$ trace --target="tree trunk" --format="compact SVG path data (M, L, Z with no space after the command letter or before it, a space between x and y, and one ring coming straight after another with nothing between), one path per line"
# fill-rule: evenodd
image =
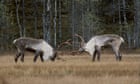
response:
M112 3L112 20L114 24L115 22L115 14L114 16L115 12L115 0L113 0Z
M57 41L56 37L57 39L56 34L57 34L56 29L56 25L57 13L57 0L55 0L55 8L54 6L55 9L54 14L55 12L54 18L53 22L54 20L54 47L56 47L56 42L57 44L56 40Z
M43 22L43 37L46 41L47 40L46 29L46 0L44 0L43 3L43 12L42 16Z
M22 0L22 27L23 33L22 31L24 38L26 36L25 23L25 16L24 9L25 11L24 6L24 0Z
M50 42L50 9L51 5L50 0L46 0L48 1L44 0L43 5L43 38L48 42Z
M127 25L128 23L127 24L126 12L126 4L125 0L121 0L123 1L123 12L124 24Z
M58 20L58 26L59 38L59 43L61 43L62 37L62 26L61 21L62 23L61 19L62 21L61 12L61 0L59 0L59 13L58 17L59 15Z
M72 29L72 37L73 41L72 45L73 43L72 47L74 50L75 46L75 40L74 36L75 32L74 29L75 31L75 27L74 23L75 17L74 19L75 14L74 9L75 11L75 7L74 3L75 5L74 1L76 0L72 0L72 21L71 25Z
M21 4L18 4L18 0L15 0L16 6L16 16L17 22L19 29L20 37L22 37L23 36L22 31L22 29L19 16L18 10L19 12L19 5ZM20 1L19 0L19 2L20 2Z
M51 41L51 37L50 39L51 35L50 32L51 34L50 29L51 21L50 23L51 19L50 21L51 11L51 1L49 0L47 2L47 12L46 10L47 14L46 20L48 21L46 21L47 25L47 39L49 43Z

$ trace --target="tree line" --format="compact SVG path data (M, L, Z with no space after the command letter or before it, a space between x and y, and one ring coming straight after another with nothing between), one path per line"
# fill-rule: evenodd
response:
M117 34L125 38L125 47L128 48L139 48L140 46L140 1L138 0L1 0L0 3L0 50L2 51L7 50L11 50L12 46L12 43L13 39L24 36L29 37L39 38L43 38L44 39L54 47L56 47L62 42L70 38L72 38L72 46L68 46L72 49L77 49L79 46L79 39L73 36L76 32L77 33L84 37L84 38L87 42L92 36L100 34L111 33Z

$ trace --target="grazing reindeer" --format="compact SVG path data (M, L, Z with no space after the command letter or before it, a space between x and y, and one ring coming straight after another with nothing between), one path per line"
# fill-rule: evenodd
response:
M97 58L99 62L100 58L101 48L103 46L110 45L112 47L116 57L116 60L121 61L122 56L121 55L119 50L121 43L125 42L124 41L123 38L119 36L114 34L109 34L99 35L92 37L86 44L85 42L82 36L81 36L77 34L75 34L75 36L80 38L81 40L81 48L79 50L80 52L87 51L92 57L92 61L95 61L96 54L99 56Z
M35 56L33 60L35 63L39 55L40 57L42 62L45 60L51 59L49 60L54 61L57 56L57 52L55 51L54 50L45 40L41 39L35 39L27 37L21 37L19 38L14 40L13 43L16 47L18 52L17 53L15 58L15 62L17 62L19 57L21 56L21 61L24 62L24 54L25 50L29 51L27 50L35 52Z

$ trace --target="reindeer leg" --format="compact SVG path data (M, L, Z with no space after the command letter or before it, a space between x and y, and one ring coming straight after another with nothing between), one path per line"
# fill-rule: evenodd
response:
M43 55L42 51L41 53L40 51L40 58L42 62L44 62Z
M21 56L21 52L19 52L16 54L15 61L16 62L17 62L19 57Z
M119 49L117 47L113 47L113 51L114 51L116 57L116 61L120 61L121 60L121 56L119 52Z
M21 59L20 59L23 63L24 61L24 52L22 52L21 55Z
M96 52L97 50L97 56L98 54L97 59L99 62L100 60L101 47L99 46L95 46Z
M121 56L120 52L118 52L119 56L118 57L118 61L121 61L122 59L122 54Z
M19 49L22 51L20 51L21 53L21 60L20 58L21 62L24 62L24 50L25 52L24 48Z
M118 60L118 55L117 51L114 50L115 55L116 59L117 62Z
M19 57L22 56L22 49L18 48L17 49L17 53L15 58L15 62L17 62Z
M99 62L100 60L100 50L97 50L97 56L98 54L97 59Z
M35 52L35 56L33 60L35 63L37 59L40 54L40 52L38 51Z
M97 50L95 50L92 58L92 61L95 61L96 55L97 54Z

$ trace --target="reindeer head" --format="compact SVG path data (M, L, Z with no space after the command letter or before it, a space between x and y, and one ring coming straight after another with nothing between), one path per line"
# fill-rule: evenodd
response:
M55 60L58 56L56 51L54 51L54 53L52 57L50 57L51 62L52 61L56 61Z

